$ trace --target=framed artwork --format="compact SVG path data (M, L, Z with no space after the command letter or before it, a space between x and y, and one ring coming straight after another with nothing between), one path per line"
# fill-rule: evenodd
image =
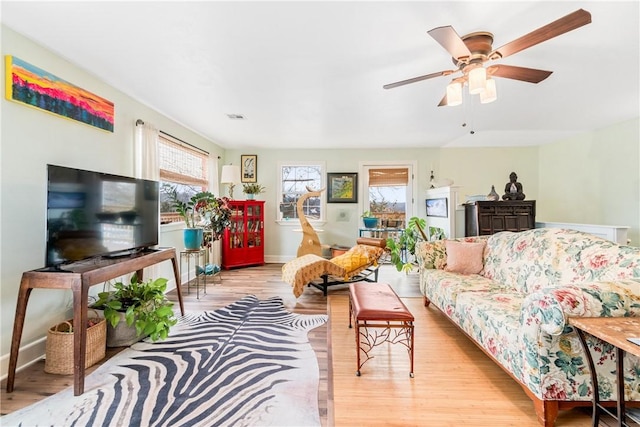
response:
M257 155L241 155L241 183L257 183Z
M435 199L426 199L426 215L433 217L441 217L448 218L448 202L447 198L437 198Z
M114 103L59 78L54 75L8 54L5 58L6 72L6 83L5 94L7 99L69 119L81 122L109 132L114 132Z
M357 203L357 173L327 173L327 203Z

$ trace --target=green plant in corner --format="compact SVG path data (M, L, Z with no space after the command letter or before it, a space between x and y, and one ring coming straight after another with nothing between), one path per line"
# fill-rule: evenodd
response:
M398 271L408 272L413 269L413 262L403 259L402 254L404 248L413 257L415 257L415 247L417 242L421 240L429 240L424 231L426 224L426 220L416 217L411 217L408 222L407 226L398 240L392 238L388 238L386 244L390 252L391 259L391 263L395 266Z
M104 310L105 318L113 328L119 323L120 319L118 312L124 312L127 326L135 325L137 336L149 336L152 341L162 340L167 337L171 326L178 323L172 308L173 304L166 298L165 294L167 279L161 278L144 282L139 282L136 273L131 278L130 284L126 285L120 282L114 284L114 291L99 292L97 301L91 307Z

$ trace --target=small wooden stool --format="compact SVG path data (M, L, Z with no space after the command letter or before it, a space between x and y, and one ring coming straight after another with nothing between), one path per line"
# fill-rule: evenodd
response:
M361 375L360 369L366 361L370 359L369 352L376 346L386 342L393 344L399 343L407 347L410 359L410 378L414 377L413 369L414 365L414 317L390 286L387 284L358 282L350 284L349 302L349 328L352 328L352 321L356 324L357 376ZM361 364L360 354L361 349L366 358ZM380 332L369 331L376 328L383 330ZM361 334L364 339L361 343Z

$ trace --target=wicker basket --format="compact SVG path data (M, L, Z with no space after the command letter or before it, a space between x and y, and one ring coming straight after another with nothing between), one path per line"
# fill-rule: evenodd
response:
M46 357L44 371L48 373L57 374L74 374L74 345L73 318L54 326L48 330L46 345ZM92 317L87 320L98 322L87 329L87 334L85 364L86 369L104 358L106 353L106 320L98 317Z

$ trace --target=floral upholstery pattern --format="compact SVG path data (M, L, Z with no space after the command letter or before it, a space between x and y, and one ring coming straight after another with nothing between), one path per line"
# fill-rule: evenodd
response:
M488 242L483 257L484 269L479 275L464 275L443 271L446 261L446 248L443 242L420 242L415 248L420 267L420 288L424 296L458 325L537 398L545 400L591 400L593 392L588 364L576 332L567 322L570 316L607 317L640 316L640 248L624 246L578 231L557 229L536 229L518 233L504 232L482 237ZM615 348L591 336L587 343L598 368L600 400L616 400ZM625 395L626 400L640 400L640 358L626 354L624 363Z

